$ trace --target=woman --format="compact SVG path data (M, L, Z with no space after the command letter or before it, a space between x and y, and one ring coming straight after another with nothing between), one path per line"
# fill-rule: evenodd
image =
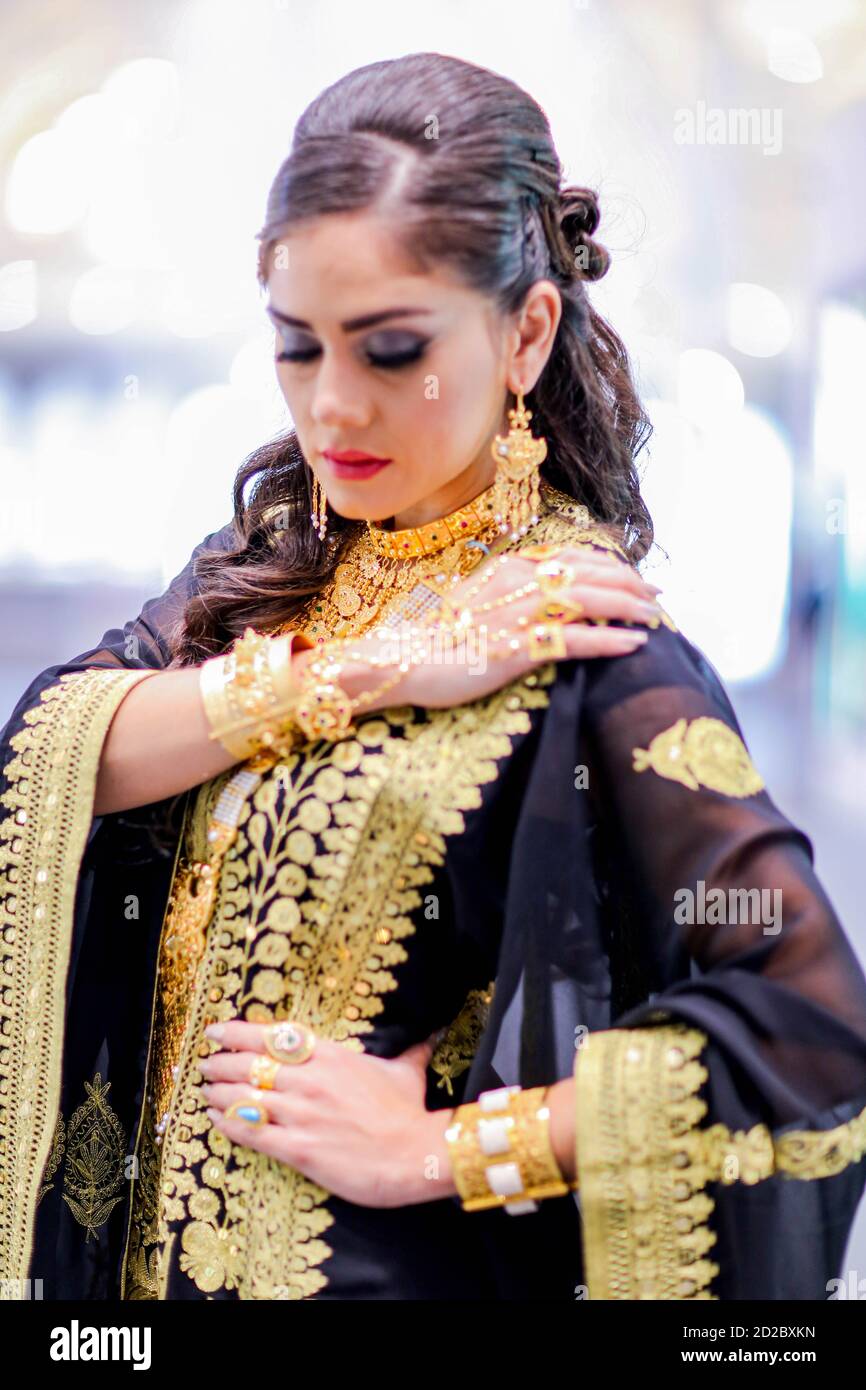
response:
M590 306L584 284L607 269L593 193L561 186L561 170L543 111L511 81L453 58L423 53L353 71L309 106L271 190L259 261L293 433L256 453L237 476L233 522L204 539L166 593L94 649L32 681L4 732L3 953L2 1275L41 1278L45 1297L196 1299L823 1298L840 1265L862 1187L866 1123L866 980L812 868L811 843L772 804L717 675L665 614L635 568L653 539L633 461L648 432L621 343Z

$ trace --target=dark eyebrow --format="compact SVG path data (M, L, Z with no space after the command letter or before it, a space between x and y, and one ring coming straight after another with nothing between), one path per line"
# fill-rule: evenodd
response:
M387 319L418 314L428 314L432 311L428 308L394 307L393 308L363 316L343 322L340 326L346 332L351 332L370 327ZM304 329L311 329L311 325L306 321L289 316L268 305L265 310L270 317L288 326Z

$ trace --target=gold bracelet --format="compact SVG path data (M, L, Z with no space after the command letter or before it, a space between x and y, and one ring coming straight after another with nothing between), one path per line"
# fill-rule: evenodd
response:
M273 638L248 627L229 652L206 661L200 668L199 685L206 716L211 728L209 738L217 741L240 762L262 751L281 752L289 749L302 738L294 717L294 704L300 689L291 665L294 644L304 640L301 634L291 632Z
M514 1086L481 1093L477 1101L457 1107L451 1123L445 1132L455 1184L465 1211L476 1211L501 1206L512 1215L537 1210L537 1200L563 1195L577 1188L577 1183L565 1180L553 1153L549 1131L549 1108L545 1102L548 1086L527 1089Z

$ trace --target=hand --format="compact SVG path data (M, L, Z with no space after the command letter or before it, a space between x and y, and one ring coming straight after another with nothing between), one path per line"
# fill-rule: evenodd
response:
M507 684L549 660L548 656L532 659L528 649L528 629L546 596L537 590L519 599L479 613L477 607L537 580L537 563L515 552L485 563L496 567L493 578L474 593L485 566L481 566L447 594L458 610L467 594L475 630L462 648L453 643L443 659L437 656L437 641L445 648L433 628L398 626L401 641L410 632L425 638L430 655L422 665L412 666L395 686L364 705L365 713L387 705L415 704L428 708L447 707L476 699ZM633 568L608 552L568 546L560 548L556 559L574 568L574 581L557 589L555 598L583 605L580 620L564 624L566 650L563 659L628 655L645 643L647 633L587 623L586 618L658 625L661 611L651 588ZM340 685L352 698L377 687L394 667L375 668L361 660L341 656ZM346 645L347 653L383 655L388 639L358 639ZM303 663L307 654L302 652L295 660ZM516 640L520 645L515 651L508 646Z
M263 1025L234 1021L221 1025L221 1050L198 1063L208 1082L201 1090L211 1107L207 1112L216 1128L234 1142L269 1155L293 1167L335 1195L364 1207L390 1208L448 1196L454 1192L444 1135L451 1112L425 1109L426 1071L433 1049L433 1038L412 1046L396 1059L382 1059L317 1036L313 1055L303 1064L280 1064L273 1089L260 1092L272 1121L258 1129L237 1118L226 1120L223 1113L233 1101L248 1099L253 1091L248 1075L255 1056L265 1054Z

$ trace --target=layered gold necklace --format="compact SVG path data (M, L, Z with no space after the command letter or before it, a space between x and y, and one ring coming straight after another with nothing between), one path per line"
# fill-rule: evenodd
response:
M467 505L422 526L392 531L367 523L366 529L351 535L331 578L319 593L307 600L301 611L275 631L299 630L314 640L356 636L384 620L416 621L439 603L439 585L447 584L453 575L467 575L482 561L500 535L494 512L492 485Z

